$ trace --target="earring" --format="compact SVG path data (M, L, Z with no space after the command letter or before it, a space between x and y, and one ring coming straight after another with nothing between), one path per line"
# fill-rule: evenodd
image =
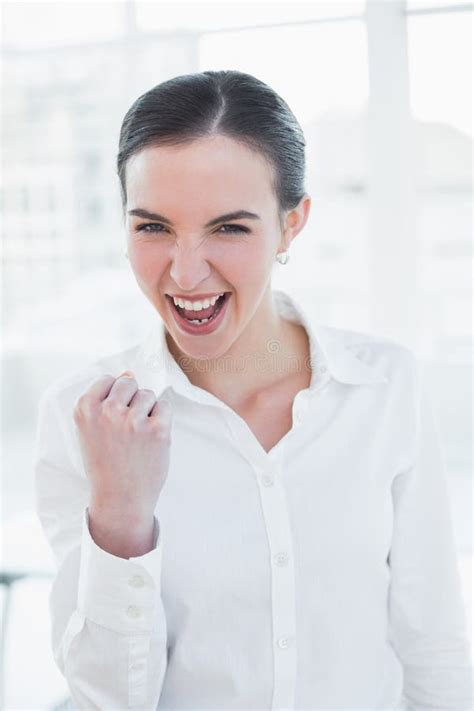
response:
M126 258L128 259L129 257L128 252L126 249L124 252L125 259Z
M289 262L290 256L288 250L284 251L276 254L276 259L279 263L284 265L285 264Z

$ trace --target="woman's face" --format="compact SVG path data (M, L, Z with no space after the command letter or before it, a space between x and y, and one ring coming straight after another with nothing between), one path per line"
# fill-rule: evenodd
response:
M268 307L271 274L277 252L283 250L304 224L307 212L296 211L287 234L282 234L278 218L276 197L272 188L272 170L270 164L258 153L225 136L218 136L196 140L188 145L148 147L128 159L126 170L126 225L130 263L140 288L162 317L167 329L180 351L192 358L215 358L222 355L245 333L247 326L262 327ZM217 295L228 292L224 306L214 325L210 320L204 332L192 325L193 333L188 332L175 313L170 295L193 301L208 295ZM221 216L243 210L254 215L231 218Z

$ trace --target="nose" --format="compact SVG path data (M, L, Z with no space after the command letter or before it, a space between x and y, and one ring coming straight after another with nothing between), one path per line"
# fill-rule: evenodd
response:
M208 278L210 271L209 265L201 251L196 246L190 245L176 245L173 251L171 261L170 276L178 288L183 291L196 291L197 286Z

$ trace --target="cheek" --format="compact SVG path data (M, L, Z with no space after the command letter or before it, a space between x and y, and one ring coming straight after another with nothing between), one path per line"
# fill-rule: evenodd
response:
M266 275L271 268L273 257L271 250L265 240L254 238L252 242L249 237L249 240L228 246L227 249L222 249L214 261L214 265L223 274L232 275L234 284L242 283L258 282Z
M251 261L248 254L248 250L241 249L235 248L227 251L224 255L224 251L223 251L219 260L215 262L216 267L225 275L228 275L231 279L232 283L237 284L245 279L245 274L248 270L249 265Z
M144 249L134 248L130 254L130 262L136 276L141 281L147 283L156 283L159 279L166 268L167 259L164 252L156 249Z

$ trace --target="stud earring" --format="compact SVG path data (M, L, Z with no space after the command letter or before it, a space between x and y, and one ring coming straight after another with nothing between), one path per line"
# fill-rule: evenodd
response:
M279 263L284 265L285 264L289 262L290 256L288 250L284 251L276 254L276 259Z
M129 258L128 251L126 250L125 249L124 254L125 258L127 259Z

